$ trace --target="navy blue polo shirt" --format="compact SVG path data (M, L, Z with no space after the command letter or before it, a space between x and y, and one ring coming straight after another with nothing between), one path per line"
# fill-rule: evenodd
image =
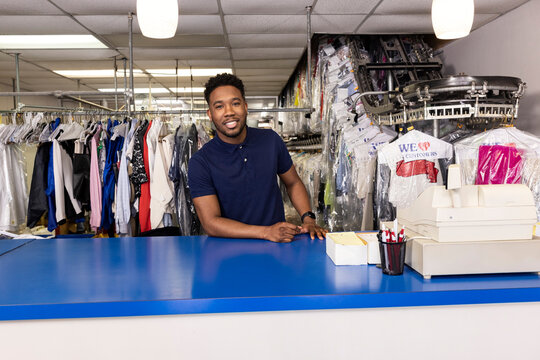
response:
M217 136L195 153L189 161L188 180L190 191L192 198L209 195L216 195L219 201L221 212L221 216L247 224L268 226L285 220L283 202L277 179L277 174L283 174L291 168L292 160L284 143L278 134L272 130L253 128L248 127L245 141L241 144L229 144L224 142Z

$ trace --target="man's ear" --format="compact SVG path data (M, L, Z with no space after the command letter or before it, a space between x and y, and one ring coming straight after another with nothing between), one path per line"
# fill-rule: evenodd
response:
M207 109L207 115L212 122L212 118L211 114L210 109Z

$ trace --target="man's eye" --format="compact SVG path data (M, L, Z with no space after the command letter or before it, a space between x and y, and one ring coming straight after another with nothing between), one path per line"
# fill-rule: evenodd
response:
M240 106L240 103L239 102L235 102L234 104L233 102L233 106Z
M223 108L223 105L218 105L214 108L219 109Z

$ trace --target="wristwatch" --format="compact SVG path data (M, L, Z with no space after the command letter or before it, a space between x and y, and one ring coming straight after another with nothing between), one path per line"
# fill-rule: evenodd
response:
M303 223L305 218L308 217L313 218L311 219L316 219L316 215L311 211L308 211L304 213L301 217L301 222Z

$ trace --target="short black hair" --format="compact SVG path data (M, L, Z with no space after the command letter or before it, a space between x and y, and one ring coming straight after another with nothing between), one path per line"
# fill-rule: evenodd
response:
M204 97L205 97L207 103L210 104L209 102L210 98L210 94L217 88L221 86L226 86L228 85L236 87L240 92L245 101L245 94L244 85L241 79L236 76L232 74L226 73L222 73L210 78L205 85Z

